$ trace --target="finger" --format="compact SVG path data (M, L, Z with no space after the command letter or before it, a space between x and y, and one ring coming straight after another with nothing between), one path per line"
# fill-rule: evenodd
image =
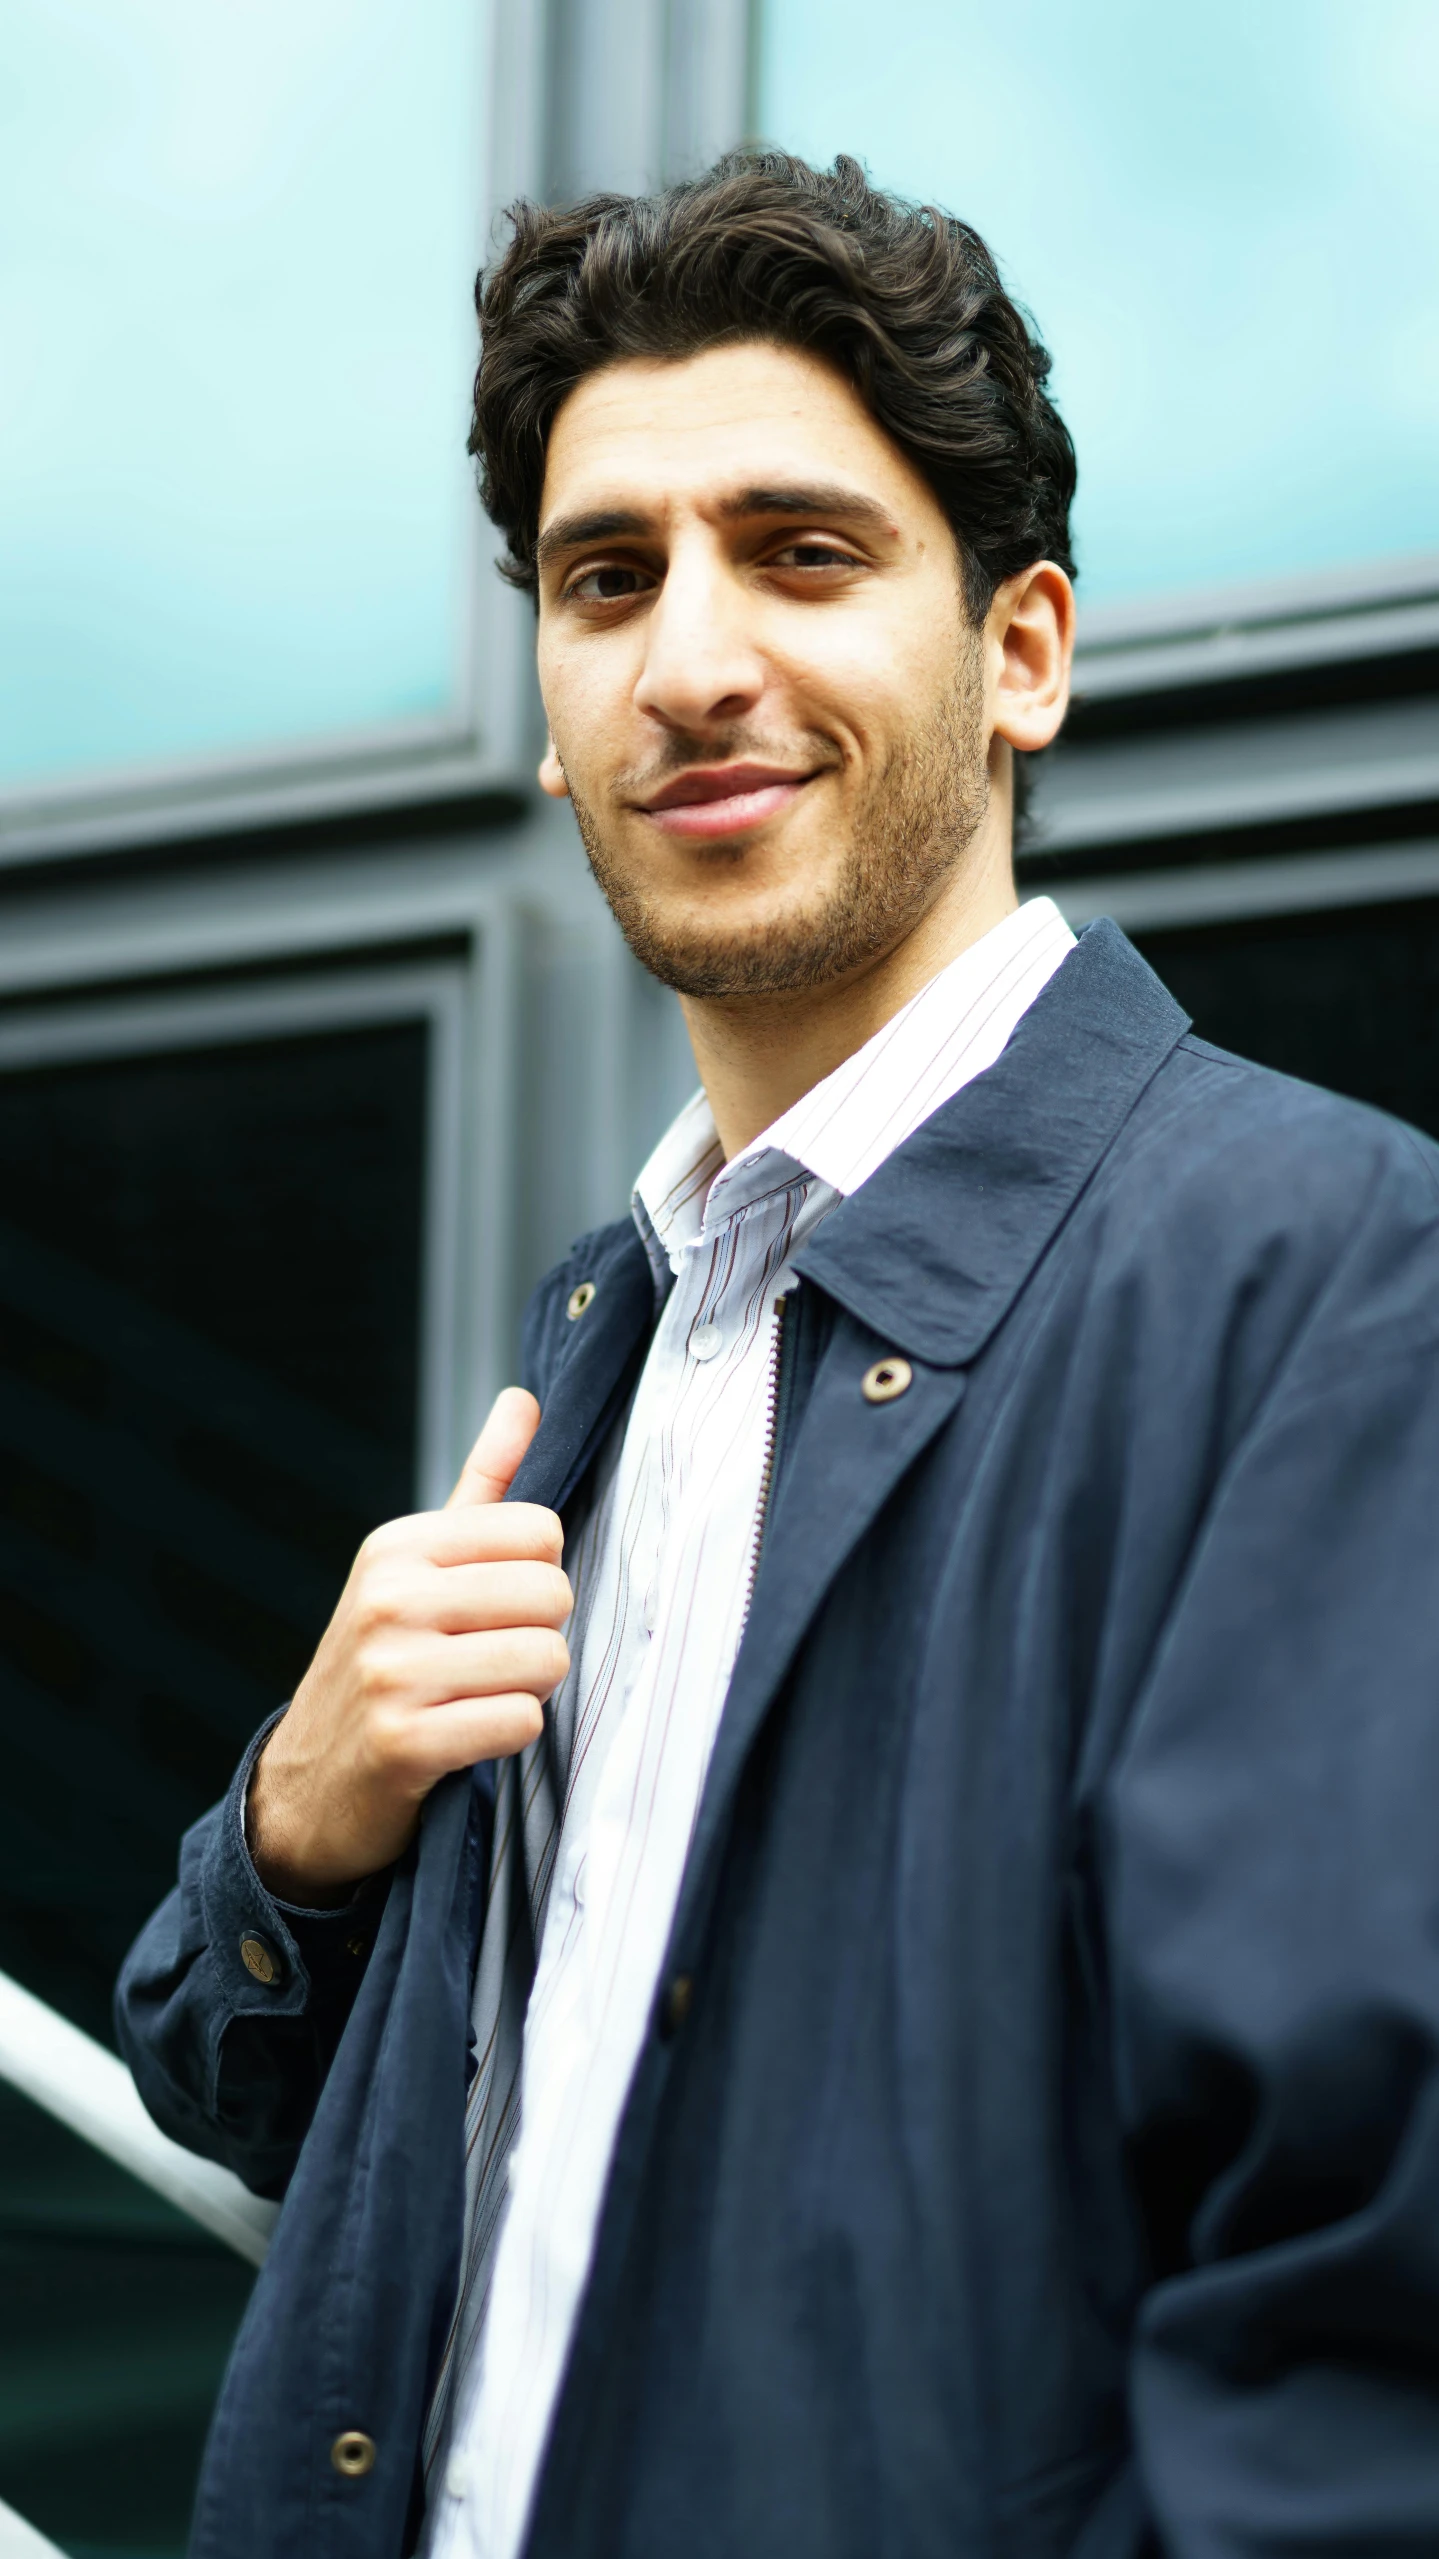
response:
M526 1626L435 1637L432 1643L419 1644L411 1655L407 1683L411 1696L428 1710L460 1698L525 1691L541 1699L548 1697L569 1671L569 1652L561 1634L545 1626Z
M573 1610L573 1594L567 1577L557 1565L544 1561L459 1563L416 1584L411 1623L427 1625L449 1635L521 1627L560 1629Z
M463 1468L447 1507L501 1502L540 1424L540 1407L534 1396L520 1387L507 1387L498 1395Z
M411 1760L416 1792L423 1792L450 1771L512 1754L539 1738L545 1725L541 1703L531 1692L519 1691L507 1694L458 1699L437 1707L416 1722Z
M418 1545L428 1561L448 1567L516 1561L557 1564L563 1549L563 1529L557 1514L534 1504L507 1503L457 1505L427 1516Z

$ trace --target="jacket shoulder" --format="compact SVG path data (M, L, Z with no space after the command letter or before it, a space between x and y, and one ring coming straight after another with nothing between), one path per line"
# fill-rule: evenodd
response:
M1185 1034L1155 1077L1112 1155L1103 1192L1104 1260L1115 1278L1142 1268L1179 1307L1226 1301L1232 1310L1287 1307L1295 1322L1322 1304L1341 1331L1357 1322L1370 1335L1397 1319L1406 1332L1439 1324L1439 1145L1380 1110L1290 1078Z
M1353 1214L1355 1181L1390 1183L1412 1192L1417 1209L1439 1208L1439 1146L1426 1134L1380 1109L1292 1077L1225 1050L1189 1032L1180 1039L1156 1082L1156 1098L1177 1112L1173 1173L1180 1182L1220 1162L1241 1181L1276 1185L1280 1200L1293 1196L1309 1208L1329 1196Z
M544 1403L568 1333L568 1304L573 1291L586 1282L597 1285L616 1260L641 1249L632 1217L626 1216L584 1234L573 1243L568 1254L538 1282L527 1303L522 1327L520 1381Z

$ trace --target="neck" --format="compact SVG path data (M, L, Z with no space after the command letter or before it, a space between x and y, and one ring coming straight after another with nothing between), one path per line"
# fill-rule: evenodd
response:
M1006 824L1001 844L983 845L987 823L923 916L897 944L846 977L812 989L746 998L681 998L694 1056L727 1161L866 1042L955 957L978 941L1017 907Z

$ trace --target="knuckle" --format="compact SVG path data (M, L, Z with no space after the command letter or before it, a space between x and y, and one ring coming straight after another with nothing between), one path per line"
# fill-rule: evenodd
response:
M395 1611L392 1591L388 1581L377 1575L367 1581L357 1594L354 1612L355 1631L362 1656L368 1658L394 1621Z
M400 1772L408 1756L409 1746L408 1722L391 1700L376 1705L368 1719L367 1738L368 1755L373 1766L384 1775L393 1776Z
M355 1660L355 1682L362 1702L372 1714L393 1705L405 1685L403 1666L394 1647L383 1642L373 1640L359 1646Z

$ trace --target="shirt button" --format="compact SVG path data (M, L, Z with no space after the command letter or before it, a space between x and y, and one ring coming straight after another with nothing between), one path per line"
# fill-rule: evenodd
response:
M722 1338L719 1328L711 1323L695 1327L690 1336L689 1347L692 1357L707 1362L718 1354L722 1346Z
M674 1976L665 1987L658 2002L657 2025L661 2041L668 2043L678 2034L688 2017L693 2002L694 1984L692 1976L682 1973Z
M464 2453L458 2450L450 2454L445 2473L445 2487L448 2495L456 2500L464 2499L469 2487L469 2465Z

